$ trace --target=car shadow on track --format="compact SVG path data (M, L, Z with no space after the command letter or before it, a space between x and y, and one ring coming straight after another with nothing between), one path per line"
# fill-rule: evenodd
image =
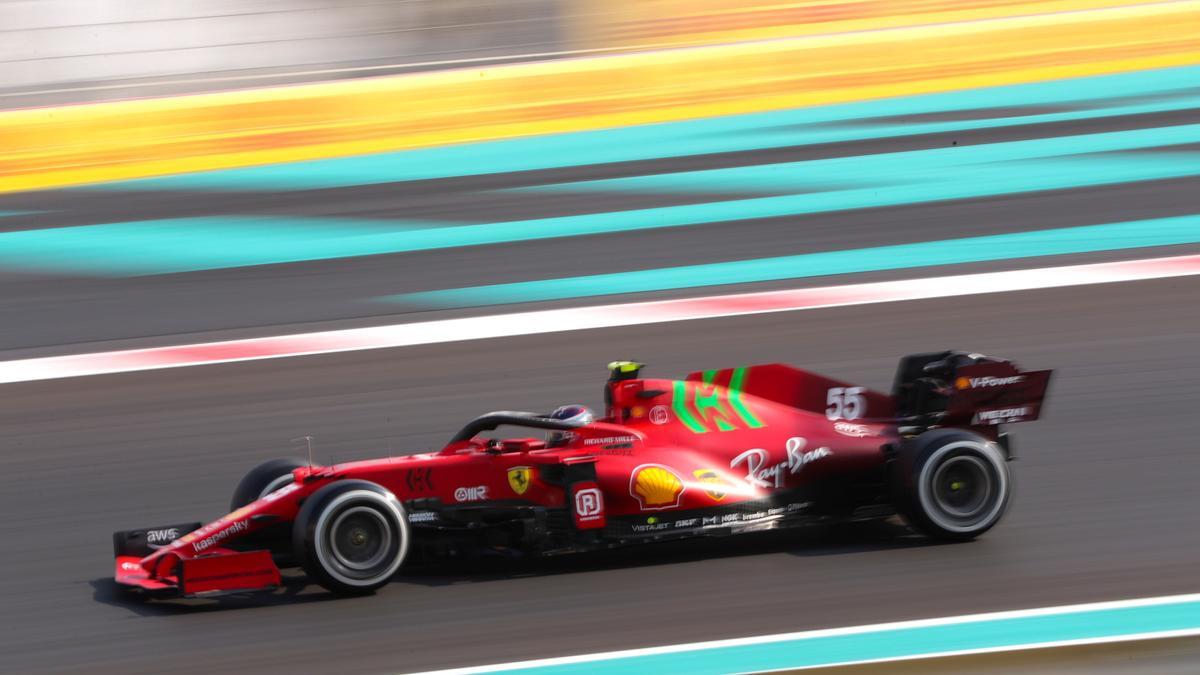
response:
M895 522L869 522L740 535L735 538L693 539L558 557L524 560L499 557L457 561L440 561L408 569L393 582L393 586L416 585L432 587L505 581L515 579L627 568L638 568L715 559L783 553L800 557L824 557L939 545L934 541L917 535ZM127 609L142 616L156 616L205 611L242 609L349 600L309 583L301 572L284 572L283 586L275 591L225 595L211 598L150 600L120 587L110 577L91 580L94 601Z
M445 563L409 569L394 581L394 585L414 584L433 587L607 570L640 568L717 559L782 553L799 557L821 557L940 545L942 543L920 536L896 522L865 522L832 526L819 526L741 535L731 538L702 538L641 545L591 553L528 560L499 558Z
M93 599L97 602L129 610L141 616L157 616L223 610L244 609L334 601L347 599L310 584L303 573L283 574L283 584L280 588L264 592L237 593L202 599L150 599L120 586L111 578L98 578L89 582L93 589Z

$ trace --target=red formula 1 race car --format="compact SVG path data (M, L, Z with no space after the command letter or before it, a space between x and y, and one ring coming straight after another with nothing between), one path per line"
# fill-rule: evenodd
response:
M1051 371L1022 372L1008 361L956 351L902 358L891 396L780 364L695 372L683 380L641 379L636 362L615 362L605 387L606 415L596 420L579 405L552 415L496 411L471 420L440 452L324 466L286 459L269 461L252 470L235 489L231 513L214 521L117 532L114 536L117 583L155 595L192 596L270 588L280 584L280 566L302 566L310 579L337 593L368 593L386 584L405 564L421 558L489 553L539 555L571 553L685 537L722 536L824 521L884 519L899 513L911 527L931 537L960 541L976 537L997 523L1009 502L1011 445L1003 424L1038 419ZM503 426L537 430L538 437L492 438L484 434Z

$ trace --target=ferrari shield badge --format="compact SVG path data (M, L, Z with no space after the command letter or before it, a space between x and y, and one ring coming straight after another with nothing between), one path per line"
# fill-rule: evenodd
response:
M512 467L507 471L508 482L513 491L518 495L523 495L529 488L532 475L532 467Z
M701 469L693 472L693 475L702 483L712 486L704 488L705 493L715 501L722 501L727 494L722 488L725 484L724 482L716 472L710 469Z

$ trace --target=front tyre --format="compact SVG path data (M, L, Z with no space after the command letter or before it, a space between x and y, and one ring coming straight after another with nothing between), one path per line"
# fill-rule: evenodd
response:
M234 511L255 501L280 488L285 486L293 481L293 470L309 465L306 461L294 458L281 458L266 461L250 470L239 483L235 489L231 500L230 511Z
M982 534L995 525L1004 513L1011 495L1012 481L1005 456L995 444L976 434L958 429L938 429L922 434L902 447L893 466L893 493L897 508L911 527L929 536L942 540L961 541L970 540Z
M368 594L387 584L399 569L407 554L410 536L405 511L393 494L377 484L360 480L343 480L323 487L306 500L295 521L293 529L293 546L296 558L310 578L334 593L352 595Z

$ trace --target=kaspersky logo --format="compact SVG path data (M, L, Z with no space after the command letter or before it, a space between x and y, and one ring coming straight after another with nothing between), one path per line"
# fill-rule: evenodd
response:
M957 389L962 390L967 389L988 388L1019 383L1026 379L1021 375L1004 377L985 376L973 378L959 377L956 381L955 385Z
M728 387L717 386L714 382L717 371L705 371L702 382L676 381L673 388L672 408L676 416L684 426L694 433L720 432L744 429L756 429L765 426L742 400L741 395L746 368L733 369Z

